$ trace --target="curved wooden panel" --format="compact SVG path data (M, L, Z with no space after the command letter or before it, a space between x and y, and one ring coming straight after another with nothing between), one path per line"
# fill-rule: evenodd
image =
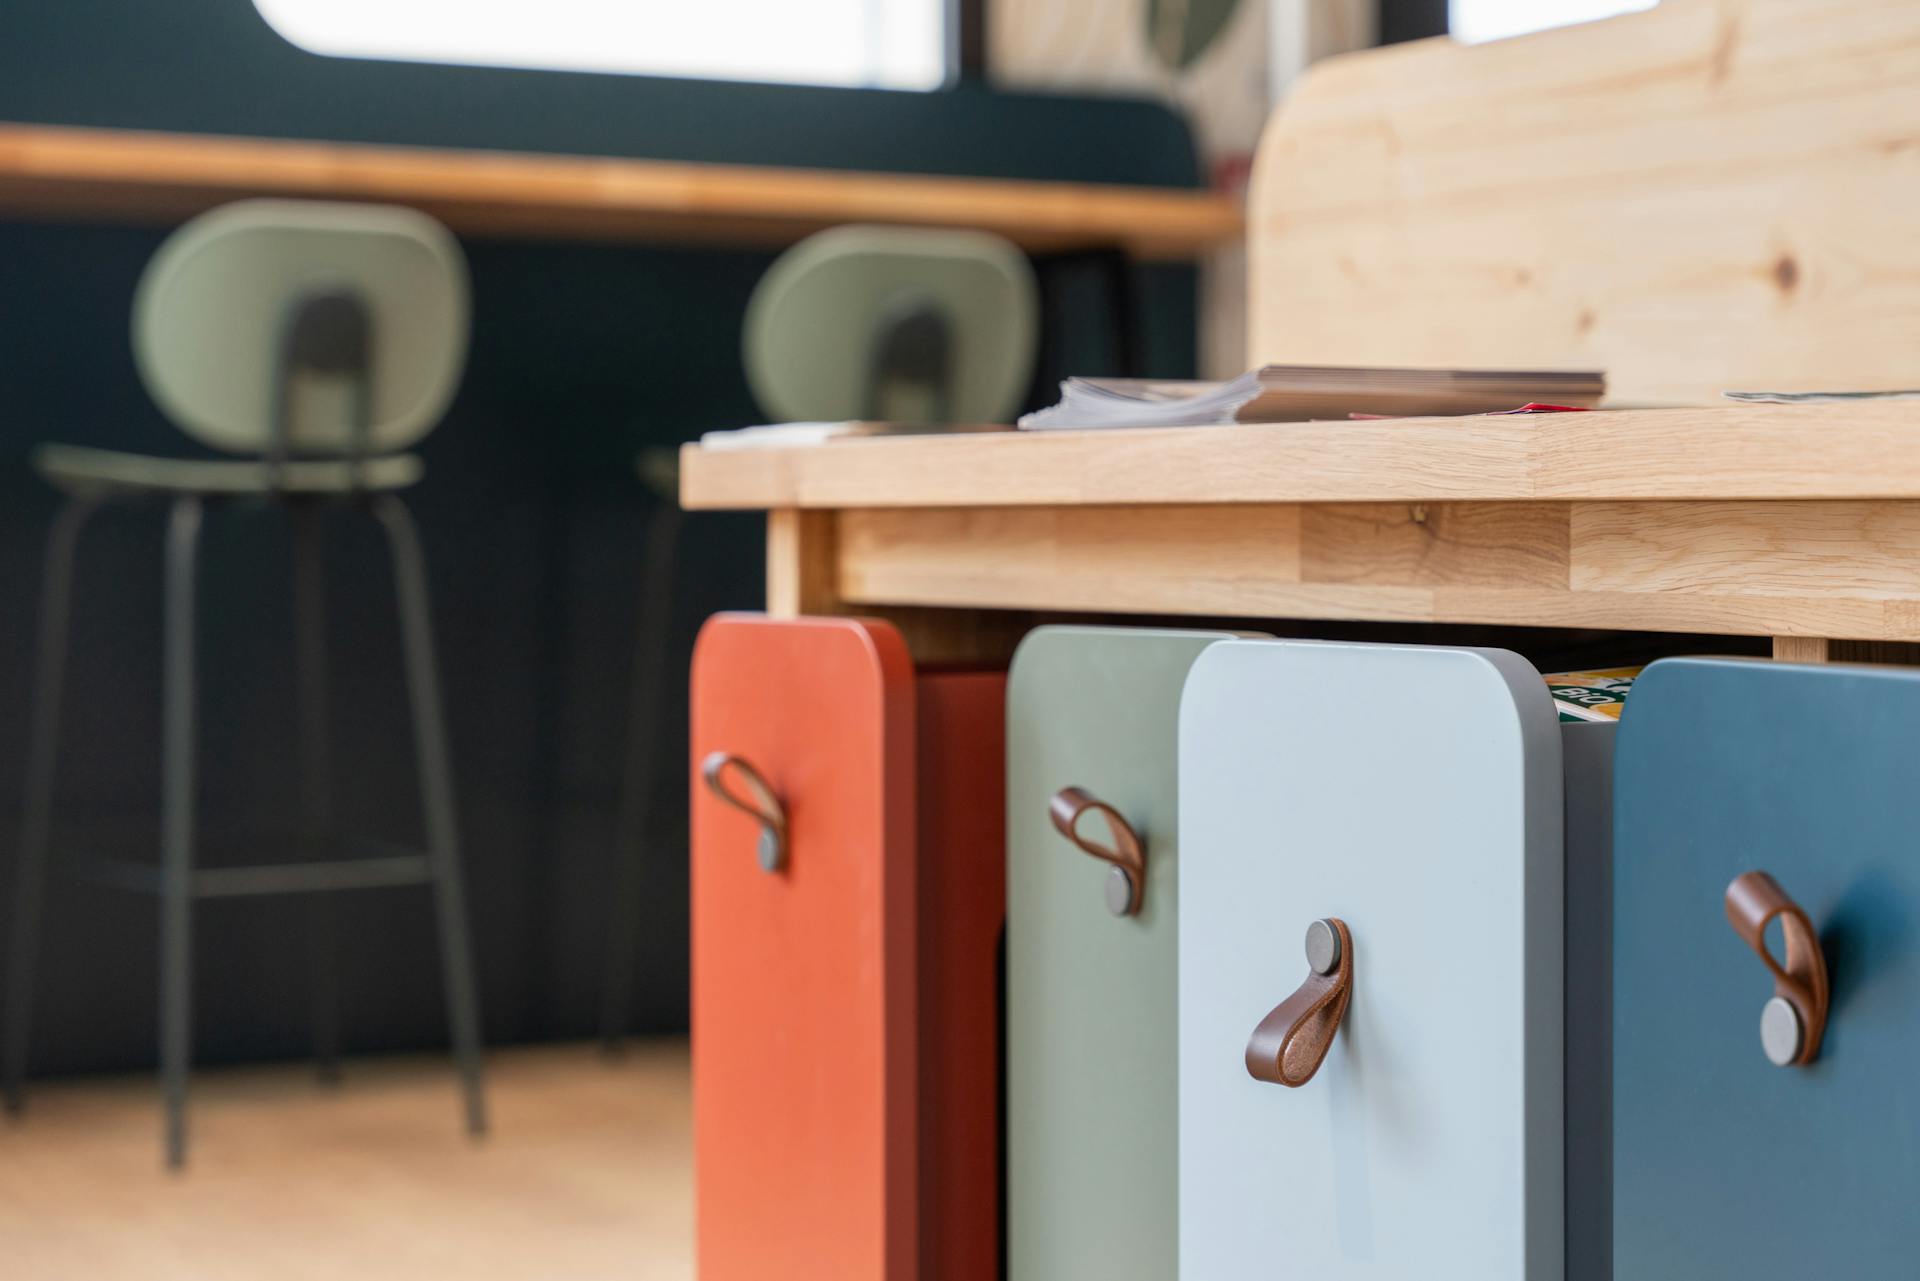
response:
M1600 367L1609 371L1613 403L1712 403L1725 388L1910 387L1920 338L1920 244L1910 220L1920 201L1920 4L1912 0L1670 0L1642 14L1469 48L1438 40L1347 56L1317 66L1267 129L1256 166L1249 221L1252 362Z

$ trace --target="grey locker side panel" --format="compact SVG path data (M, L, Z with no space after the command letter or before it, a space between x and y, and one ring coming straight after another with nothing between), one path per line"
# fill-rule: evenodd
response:
M1566 822L1565 1014L1566 1186L1566 1281L1611 1281L1611 1031L1612 761L1617 724L1591 722L1562 724Z

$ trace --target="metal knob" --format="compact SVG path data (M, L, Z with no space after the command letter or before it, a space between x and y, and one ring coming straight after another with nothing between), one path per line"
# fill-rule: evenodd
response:
M756 844L757 863L762 870L769 873L779 871L784 864L784 854L783 841L772 827L763 826Z
M1804 1029L1799 1013L1789 1001L1782 997L1776 996L1767 1001L1763 1007L1759 1023L1760 1037L1764 1053L1770 1062L1777 1066L1791 1066L1801 1057L1805 1039Z
M1332 974L1339 964L1341 953L1340 937L1329 919L1320 919L1310 923L1305 936L1305 951L1307 962L1314 973L1325 976Z

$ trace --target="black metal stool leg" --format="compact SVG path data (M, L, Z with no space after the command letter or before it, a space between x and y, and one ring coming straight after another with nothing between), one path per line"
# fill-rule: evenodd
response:
M169 1168L183 1166L186 1153L186 1104L191 1045L191 939L195 779L195 577L202 508L198 497L175 498L170 514L166 553L162 774L160 1003L161 1011L160 1057L165 1111L165 1156Z
M324 511L317 503L295 503L290 512L293 538L293 583L303 839L309 860L322 861L336 854L327 711L327 666L325 612ZM317 1073L323 1082L337 1082L340 1070L339 1001L336 967L337 907L331 894L317 893L307 897L310 1000Z
M0 1067L7 1111L17 1113L23 1108L39 936L54 795L55 771L76 545L82 528L98 506L93 500L69 500L61 509L49 534L42 588L29 754L21 837L17 851L16 887L7 984L4 1062Z
M627 746L613 849L615 864L608 924L601 1029L604 1046L610 1052L617 1049L631 1017L645 842L650 830L653 775L662 728L658 723L671 611L671 595L680 512L676 502L669 500L656 505L648 521L647 558L631 679Z
M474 978L458 846L450 768L434 652L424 556L412 518L404 504L389 494L373 499L371 508L384 527L392 556L425 813L428 854L432 867L452 1039L464 1086L467 1130L476 1137L486 1130L476 982Z

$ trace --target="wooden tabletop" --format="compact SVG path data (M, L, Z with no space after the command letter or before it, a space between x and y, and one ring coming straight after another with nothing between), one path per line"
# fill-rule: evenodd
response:
M768 606L775 613L877 612L912 624L920 656L972 656L969 645L996 638L994 611L1069 611L1239 618L1494 624L1775 636L1777 649L1811 638L1920 642L1920 403L1762 406L1094 432L1012 433L866 439L779 450L683 450L682 499L687 508L768 508Z
M781 449L683 450L681 495L688 509L868 508L1575 500L1920 499L1920 401L1863 404L1759 405L1560 414L1091 431L1012 432L855 439Z
M1697 407L1558 415L841 441L803 450L684 453L685 506L768 510L767 603L773 613L880 612L902 624L921 659L993 657L1032 617L1079 613L1243 619L1284 634L1292 620L1581 628L1773 637L1776 654L1803 659L1860 653L1833 644L1920 645L1920 403L1731 405L1724 389L1911 387L1920 321L1920 253L1905 216L1920 191L1920 0L1702 0L1508 41L1466 46L1444 39L1354 53L1313 68L1264 133L1249 195L1249 364L1604 369L1617 402Z
M1236 199L1208 192L1112 185L907 175L258 139L41 126L0 125L0 213L16 216L172 222L232 199L261 195L390 201L419 207L468 234L783 245L826 227L852 222L971 227L994 231L1035 252L1119 246L1143 258L1188 258L1240 237L1243 219Z

